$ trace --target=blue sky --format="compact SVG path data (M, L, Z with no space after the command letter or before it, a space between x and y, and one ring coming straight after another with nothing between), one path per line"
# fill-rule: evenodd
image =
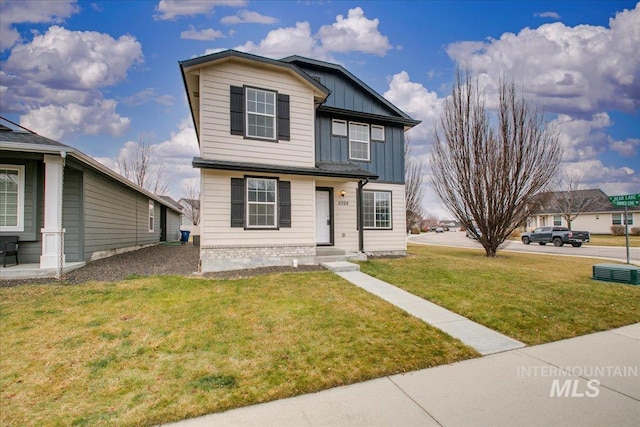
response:
M493 95L500 73L523 85L526 95L545 109L548 119L558 127L564 150L563 171L579 176L584 187L601 188L609 195L640 193L640 4L632 1L441 1L254 1L232 0L208 1L0 1L0 114L43 135L75 147L112 167L117 156L127 151L127 143L143 139L155 146L154 163L163 166L170 183L170 194L177 199L184 195L184 182L198 175L191 167L191 158L197 154L197 145L177 61L229 48L277 58L295 54L339 63L407 113L424 122L410 132L415 154L426 160L434 126L450 89L456 66L467 67L482 78L488 98ZM424 211L445 215L430 185L425 185Z

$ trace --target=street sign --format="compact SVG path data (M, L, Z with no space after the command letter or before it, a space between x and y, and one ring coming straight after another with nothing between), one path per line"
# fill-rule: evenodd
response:
M631 194L629 195L621 195L613 196L609 197L609 201L616 207L633 207L640 206L640 194Z

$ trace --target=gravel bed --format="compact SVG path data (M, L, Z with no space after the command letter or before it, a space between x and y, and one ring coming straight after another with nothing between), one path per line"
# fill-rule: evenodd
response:
M213 273L198 276L199 248L190 243L182 245L170 243L171 244L160 244L94 261L81 268L68 273L63 278L64 284L77 284L92 281L98 281L113 282L136 276L169 275L175 275L211 278L241 278L264 274L286 272L317 271L324 270L321 266L277 267L268 267ZM41 284L60 283L56 278L39 279L0 280L0 287L14 286L22 284Z

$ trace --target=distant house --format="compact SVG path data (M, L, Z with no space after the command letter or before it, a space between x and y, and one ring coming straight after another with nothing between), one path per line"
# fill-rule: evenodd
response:
M19 260L21 265L28 264L34 265L36 275L54 274L62 259L64 265L81 265L85 262L164 241L179 241L180 207L139 187L78 150L21 128L4 119L0 131L0 236L19 236ZM3 278L8 277L10 266L2 270Z
M610 203L606 194L601 189L588 189L569 192L549 192L538 195L535 202L532 206L532 212L527 221L527 231L543 226L569 226L562 214L571 210L574 214L580 212L571 223L571 229L588 231L594 234L612 234L611 225L624 225L624 207L615 207ZM637 226L640 222L640 207L629 207L628 212L628 227ZM571 208L563 210L563 206Z
M411 118L340 65L297 56L276 60L235 51L225 51L179 62L199 143L200 156L193 160L193 166L200 169L201 195L201 267L203 272L272 265L312 264L319 254L406 253L404 166L404 132L421 122Z

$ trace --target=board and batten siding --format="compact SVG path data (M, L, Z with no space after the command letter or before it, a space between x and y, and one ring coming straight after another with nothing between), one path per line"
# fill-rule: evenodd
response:
M349 162L357 165L361 168L378 175L378 180L386 182L404 184L405 175L404 162L404 127L385 125L385 141L370 141L370 161L358 161L349 159L349 138L345 136L336 136L332 134L332 119L337 118L322 114L317 116L316 127L316 160L321 161L341 162L345 163ZM361 120L354 120L359 123L380 124Z
M149 198L130 189L119 183L102 177L88 170L84 176L84 207L85 229L84 256L86 260L93 259L93 253L147 245L159 242L160 228L160 202L154 201L155 221L154 232L149 232L149 210L148 206Z
M231 227L231 178L244 178L245 174L241 172L236 173L203 169L201 174L202 186L201 211L201 247L226 245L247 246L270 244L277 245L315 245L315 187L313 178L282 175L258 174L262 177L271 177L291 182L291 227L269 230L247 230L237 227ZM255 172L246 174L250 176L256 176Z
M200 132L201 158L237 162L307 167L315 167L314 150L314 125L315 115L313 90L285 71L253 68L244 64L233 62L226 62L201 70L200 76ZM248 139L230 133L230 86L241 86L245 85L289 95L290 105L290 141L271 141Z
M402 252L406 251L406 226L405 195L405 189L404 185L386 184L371 182L364 187L365 191L392 191L392 230L378 230L364 229L364 248L365 252L376 252L380 253L393 252Z

